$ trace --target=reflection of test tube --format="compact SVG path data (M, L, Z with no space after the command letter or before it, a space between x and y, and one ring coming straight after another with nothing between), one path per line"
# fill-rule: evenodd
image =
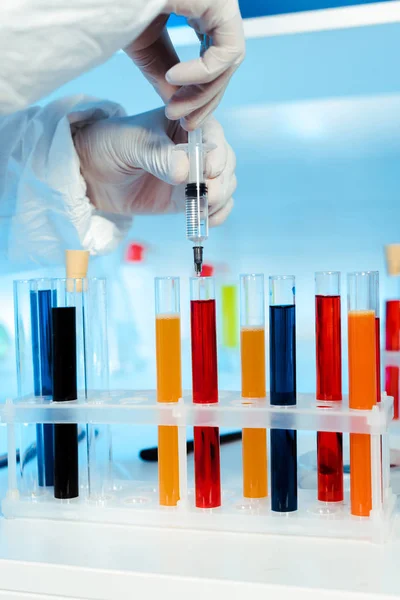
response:
M362 272L348 274L348 350L349 372L349 408L354 409L372 409L376 402L376 317L375 310L376 296L374 287L376 279L373 273ZM358 516L369 516L372 505L371 466L371 442L369 434L350 434L350 470L351 514Z
M194 277L190 280L191 296L191 325L193 402L201 404L218 403L218 396L217 352L216 325L215 287L214 278ZM213 508L221 506L220 457L219 428L195 426L194 431L194 455L196 507L203 508Z
M162 403L177 402L182 397L181 378L181 350L179 278L172 277L155 278L156 344L157 384L157 401ZM178 444L178 428L174 426L158 426L158 458L159 498L160 504L166 506L175 506L179 499L179 467Z
M290 406L296 404L296 342L295 309L295 278L291 276L274 276L269 278L270 310L270 400L272 405L281 406ZM271 445L271 507L274 512L289 512L297 510L297 431L291 430L271 429L270 435Z
M264 275L245 274L240 276L240 302L242 397L247 398L264 398L266 394L265 351L265 321L264 298ZM242 435L243 479L243 493L245 498L262 498L268 495L267 481L267 454L266 429L258 428L244 428Z
M341 335L341 315L340 272L316 272L315 277L316 351L317 383L316 399L322 401L342 401ZM317 432L318 495L318 500L324 502L343 502L343 469L342 434L334 432Z

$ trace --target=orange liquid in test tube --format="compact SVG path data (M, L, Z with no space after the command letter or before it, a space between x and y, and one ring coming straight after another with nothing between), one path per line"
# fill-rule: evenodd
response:
M266 396L265 375L265 334L264 327L241 327L241 357L242 379L242 398L262 398ZM267 454L266 429L247 428L243 430L242 444L243 448L243 492L245 498L262 498L268 495L267 473Z
M182 395L181 380L181 353L180 318L178 314L156 315L156 348L157 370L157 402L177 402ZM168 506L175 506L179 499L179 465L178 442L178 428L174 426L158 426L158 455L159 477L159 500L161 505Z
M349 406L353 409L371 409L376 403L376 345L375 314L374 310L358 310L348 312L348 340L349 362ZM351 498L351 514L359 516L369 516L372 505L371 470L371 443L370 436L366 434L350 434L350 476Z

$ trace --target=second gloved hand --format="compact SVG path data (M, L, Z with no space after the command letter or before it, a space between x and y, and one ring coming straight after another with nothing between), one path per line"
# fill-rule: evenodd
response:
M189 163L185 152L176 150L176 144L187 143L187 134L177 121L168 121L162 108L138 116L104 119L77 130L74 136L75 147L80 159L81 171L87 185L87 195L95 207L103 212L129 215L183 212L185 203L184 186L187 180ZM210 226L218 225L226 219L233 206L233 194L236 188L235 155L225 139L222 127L214 118L210 118L203 124L203 138L205 143L215 144L216 148L207 154L205 165L206 182L208 190Z

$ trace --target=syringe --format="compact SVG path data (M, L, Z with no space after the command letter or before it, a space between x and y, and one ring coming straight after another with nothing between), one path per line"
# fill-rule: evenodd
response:
M203 249L202 242L208 238L208 205L207 188L204 179L204 154L207 149L203 145L202 132L201 128L188 132L189 177L185 192L186 200L186 237L193 243L194 263L194 267L196 275L200 276L202 271L203 257ZM212 42L210 36L205 35L201 38L200 57L210 46Z
M203 260L203 243L208 237L208 207L207 188L204 179L204 151L202 137L202 131L200 128L188 133L189 176L185 191L186 201L186 237L193 243L194 263L194 267L196 275L201 275Z

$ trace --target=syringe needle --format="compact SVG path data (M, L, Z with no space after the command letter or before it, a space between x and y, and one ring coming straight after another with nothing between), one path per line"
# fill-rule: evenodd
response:
M195 272L197 276L201 276L203 260L203 247L201 246L194 246L193 248L194 260L194 266Z

